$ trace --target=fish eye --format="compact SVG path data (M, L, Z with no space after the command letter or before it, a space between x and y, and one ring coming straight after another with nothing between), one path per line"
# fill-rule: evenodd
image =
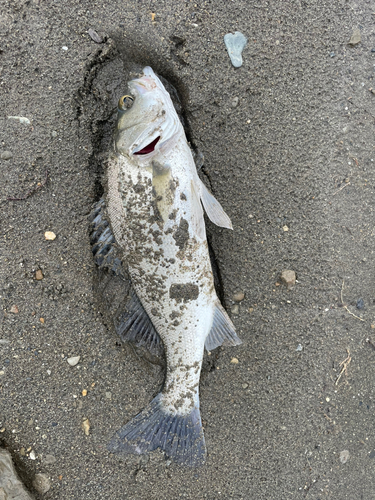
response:
M119 99L118 106L119 109L125 111L133 106L134 98L129 95L124 95Z

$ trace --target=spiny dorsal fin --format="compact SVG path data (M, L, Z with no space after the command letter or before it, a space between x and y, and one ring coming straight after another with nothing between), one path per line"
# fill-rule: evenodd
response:
M226 345L232 345L230 346L240 345L242 342L237 335L233 324L226 312L222 306L219 301L216 301L213 319L213 323L210 331L205 341L205 346L208 351L210 351L223 344Z
M201 180L199 180L200 186L200 197L207 215L212 222L220 227L224 227L229 229L233 229L230 219L220 204L212 194L208 190Z

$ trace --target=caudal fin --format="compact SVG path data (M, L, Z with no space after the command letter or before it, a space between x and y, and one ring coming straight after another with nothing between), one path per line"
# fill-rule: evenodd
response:
M204 464L206 454L206 450L199 408L194 408L192 412L187 415L171 414L163 407L161 394L158 394L145 409L117 432L113 437L108 446L109 451L114 453L133 454L143 454L161 448L169 458L173 459L178 464L186 466L199 466Z

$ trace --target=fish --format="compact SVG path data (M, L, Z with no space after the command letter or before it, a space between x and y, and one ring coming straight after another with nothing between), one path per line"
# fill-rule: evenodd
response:
M199 385L204 349L210 351L223 344L233 346L241 344L233 324L216 294L207 241L203 208L211 221L221 227L232 229L231 221L220 204L199 178L192 153L181 122L168 92L151 67L144 67L142 75L128 82L129 94L120 98L112 150L107 161L105 204L111 230L131 280L130 298L120 327L122 340L141 341L152 349L159 344L163 346L166 360L165 380L161 390L144 409L114 435L107 447L112 453L144 454L160 448L166 456L181 465L196 467L204 464L207 454L199 406Z

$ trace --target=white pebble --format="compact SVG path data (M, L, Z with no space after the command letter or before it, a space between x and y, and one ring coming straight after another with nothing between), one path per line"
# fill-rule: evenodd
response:
M349 460L350 456L350 454L348 450L345 450L341 451L339 456L340 460L340 462L344 464Z
M228 52L231 61L233 66L237 68L241 66L243 62L242 57L242 52L247 42L247 38L240 32L235 31L237 32L233 33L235 34L229 33L224 36L224 42Z
M46 240L52 241L56 238L56 234L54 232L50 231L46 231L44 234Z
M62 49L62 50L67 51L68 51L68 47L67 46L63 46Z
M71 357L67 359L68 364L71 366L76 366L80 360L80 356L73 356L75 357Z
M8 119L11 119L23 124L30 125L31 123L29 119L25 117L17 116L8 116Z

